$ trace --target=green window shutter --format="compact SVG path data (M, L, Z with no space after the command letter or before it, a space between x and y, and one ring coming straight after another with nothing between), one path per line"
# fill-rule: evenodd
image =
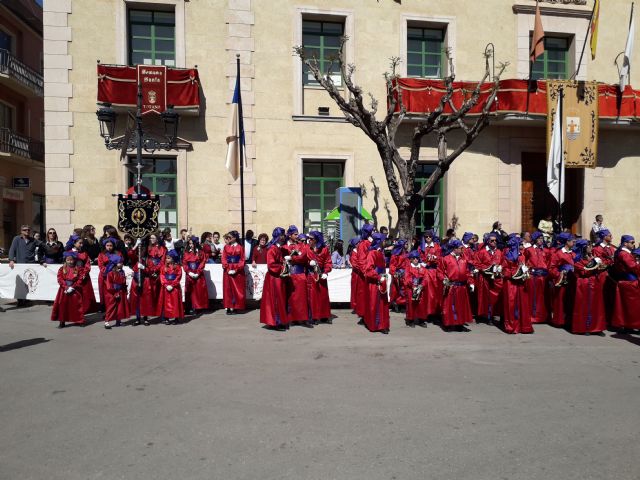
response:
M407 75L410 77L433 78L443 78L446 71L445 40L445 29L414 27L409 26L407 30Z
M421 235L425 230L434 229L438 235L444 231L444 207L443 182L440 180L415 211L415 230L416 234ZM418 191L428 180L431 174L435 169L435 165L429 164L419 164L416 175L414 185L414 191Z
M175 66L175 16L173 12L130 9L128 13L129 25L129 65L145 64Z
M326 75L333 60L334 64L332 75L333 80L336 85L342 85L338 59L341 38L344 34L344 24L339 22L331 22L303 20L303 46L308 56L317 58L321 72ZM303 63L303 85L319 85L310 73L307 67Z
M532 80L549 79L567 79L569 76L569 57L570 39L566 37L554 37L550 36L544 38L545 53L539 57L532 65L531 76Z
M336 202L335 193L336 189L344 185L344 164L336 162L327 163L305 162L303 166L303 202L304 224L303 228L305 231L314 230L325 231L328 216L336 206Z

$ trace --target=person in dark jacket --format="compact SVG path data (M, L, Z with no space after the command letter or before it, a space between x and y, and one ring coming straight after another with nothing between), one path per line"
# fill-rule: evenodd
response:
M64 246L58 239L57 233L55 229L49 228L46 234L46 240L40 243L39 248L40 261L43 265L54 264L62 264L63 260Z

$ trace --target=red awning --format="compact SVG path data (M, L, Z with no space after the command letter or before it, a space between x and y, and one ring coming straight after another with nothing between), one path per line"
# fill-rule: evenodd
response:
M545 81L537 81L537 92L527 94L528 80L501 80L497 100L490 111L498 114L521 113L527 112L527 96L529 95L528 114L547 116L547 85ZM398 78L397 83L402 91L403 101L408 113L415 114L429 113L438 107L440 99L446 91L443 80L432 80L412 78ZM599 94L599 112L600 118L622 118L640 120L640 90L634 90L627 85L618 108L618 85L599 84L598 88ZM466 98L470 97L477 84L472 82L454 82L454 94L452 98L454 106L459 107ZM492 84L488 83L482 86L480 100L470 113L479 114L492 88ZM450 106L445 106L445 112L451 113Z
M137 71L136 67L116 65L108 65L98 64L97 68L98 82L97 102L102 103L109 103L113 105L130 108L136 108L137 92ZM167 68L167 104L173 105L176 110L189 110L198 112L200 104L199 86L200 82L197 69L189 69Z

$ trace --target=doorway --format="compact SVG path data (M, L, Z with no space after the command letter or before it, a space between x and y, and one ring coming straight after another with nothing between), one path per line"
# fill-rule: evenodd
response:
M523 231L535 231L540 220L549 214L556 218L558 212L558 203L553 195L549 192L546 181L546 154L541 152L522 152L521 223ZM565 199L562 210L563 226L571 229L572 233L576 233L583 208L584 190L584 174L583 169L565 169Z

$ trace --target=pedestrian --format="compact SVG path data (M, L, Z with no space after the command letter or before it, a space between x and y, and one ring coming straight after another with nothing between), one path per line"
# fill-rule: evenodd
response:
M581 239L576 242L574 249L576 253L574 260L575 285L571 313L571 332L575 334L602 334L607 327L604 300L604 291L607 274L602 260L593 256L593 246L585 239Z
M162 288L160 280L160 273L166 262L167 250L164 244L160 242L159 233L151 233L148 240L147 259L145 274L146 279L149 283L149 291L152 301L158 305L157 309L159 314L161 306L158 302L163 289Z
M436 236L434 230L428 230L424 232L420 248L421 262L426 270L426 287L421 296L421 300L425 316L432 319L442 313L442 307L443 291L441 279L439 279L437 270L442 258L442 249L440 244L436 240Z
M179 256L175 250L170 250L165 257L165 262L160 271L160 283L161 287L159 303L161 308L160 315L166 325L174 323L180 323L184 317L184 308L182 298L181 282L182 272L182 268L179 263Z
M61 264L63 261L64 245L58 240L57 231L53 228L48 228L46 235L46 241L40 244L40 248L41 256L40 261L44 266L54 264Z
M526 263L531 275L528 292L529 296L529 302L531 309L531 319L532 323L544 323L548 321L550 312L549 303L549 263L550 249L546 248L543 233L539 231L533 233L531 237L533 243L531 247L525 248L524 252Z
M269 240L269 236L265 233L261 233L258 237L258 242L254 249L252 257L252 267L255 268L259 264L263 265L267 263L267 256L268 248L267 244Z
M148 257L148 243L142 242L141 248L135 250L135 257L133 258L132 279L129 295L129 310L136 316L133 325L138 325L143 321L146 326L150 325L149 316L154 316L159 315L160 308L158 302L159 292L155 290L154 283L148 273L151 269L152 263Z
M438 270L438 275L444 285L442 315L442 326L445 331L455 330L466 331L465 325L473 322L469 294L469 290L474 291L473 277L467 266L467 262L462 255L462 241L453 238L447 246L448 254L442 258Z
M499 302L501 297L503 286L502 275L501 271L502 267L503 253L498 247L498 234L494 232L490 232L487 236L484 248L480 249L475 256L475 267L478 271L477 286L476 297L477 295L477 314L479 318L483 318L489 323L493 321L494 316L499 315Z
M267 271L263 285L262 296L260 302L260 323L265 325L267 328L277 330L285 330L289 328L289 322L287 312L287 296L285 279L281 276L284 270L285 263L284 256L285 230L281 227L277 227L273 230L272 239L268 245L267 260Z
M94 264L97 262L97 259L102 250L100 241L95 237L96 230L93 225L85 225L82 229L80 236L83 242L82 250L88 255L91 263Z
M222 253L225 243L220 242L220 232L213 232L212 236L211 247L212 252L211 255L214 261L214 263L219 264L221 263Z
M367 310L369 289L365 277L366 262L369 249L371 245L374 226L368 223L361 228L360 235L360 240L357 246L353 250L351 258L352 267L357 274L356 279L355 299L356 313L359 318L359 324L364 324L364 317Z
M404 296L406 299L406 317L405 321L406 325L413 328L417 324L424 327L427 316L424 309L425 303L421 301L422 294L423 296L427 288L427 270L422 265L420 261L420 252L416 250L412 250L407 256L407 261L402 281L404 292Z
M31 264L36 263L36 250L40 242L36 241L31 235L31 227L27 225L22 225L20 234L14 237L11 244L8 255L10 269L14 268L15 263L24 264Z
M179 234L180 238L176 241L174 243L174 248L179 255L182 260L183 253L185 249L188 238L189 237L187 229L183 228L184 229L181 229Z
M80 235L74 234L69 239L66 246L67 250L75 253L75 262L81 276L82 301L83 309L83 314L93 313L99 310L90 274L91 272L91 260L88 254L83 250L84 246L84 242Z
M99 302L104 309L106 309L105 296L106 277L113 267L112 259L111 255L117 255L121 256L124 262L124 257L115 249L117 242L116 238L109 237L102 240L103 250L98 257L99 277L98 276L99 298Z
M244 247L245 263L251 263L252 261L254 248L257 242L254 238L254 234L253 230L247 230L245 234L244 243Z
M110 321L115 321L115 327L121 326L121 321L129 318L129 305L127 301L127 285L125 273L123 269L124 265L124 260L119 253L110 253L108 256L108 263L106 267L107 273L104 286L105 316L104 325L105 329L111 329Z
M508 234L503 230L501 221L497 221L493 223L491 233L495 234L497 241L497 249L503 250L506 246L508 239Z
M570 233L563 233L556 235L556 241L559 246L552 254L550 265L550 274L553 285L551 289L551 294L552 314L550 323L557 327L564 327L567 323L568 318L568 313L565 307L569 293L569 278L570 274L574 269L574 254L573 250L575 239Z
M602 230L608 230L606 226L604 225L603 220L603 215L599 214L595 216L595 221L592 226L590 233L590 237L592 242L597 242L599 239L599 232Z
M328 284L328 275L332 269L332 261L322 233L318 231L310 231L308 237L309 242L308 249L309 264L311 272L307 277L308 288L309 292L309 304L312 323L316 325L319 323L326 323L331 324L332 322Z
M59 287L53 306L51 316L51 321L58 321L58 328L64 328L67 322L82 324L84 323L83 303L82 298L82 277L83 273L82 268L78 268L76 264L77 253L72 251L63 252L64 263L59 269L57 275L57 280Z
M198 238L195 235L185 240L184 250L182 256L182 263L184 271L186 275L185 284L185 301L188 313L195 311L208 309L209 305L209 298L206 280L204 275L206 260L204 253L199 248Z
M405 294L405 290L404 277L408 262L406 255L406 240L400 239L395 241L393 251L392 249L389 264L389 273L391 277L390 306L398 313L400 307L404 307L407 303L407 298Z
M389 311L389 302L388 298L390 285L389 279L386 273L386 266L384 256L382 249L386 235L379 233L373 233L371 243L368 249L366 259L364 265L364 276L366 281L367 295L367 302L365 306L364 317L364 322L367 328L371 332L379 332L383 334L388 334L390 330Z
M310 317L308 291L307 278L307 270L309 267L309 258L306 244L300 243L298 238L299 232L295 225L291 225L287 231L287 242L284 247L286 251L285 260L289 266L289 274L287 280L287 307L290 323L308 328L313 328Z
M502 260L503 287L502 298L502 316L504 331L510 334L529 334L534 332L531 319L530 297L528 293L530 279L529 274L529 269L526 264L523 241L520 237L513 237L508 242L507 249Z
M619 246L615 254L613 269L613 276L617 283L611 325L622 333L629 333L640 328L640 285L638 280L640 276L640 265L636 260L632 252L635 250L635 240L633 236L629 235L622 235Z
M175 250L175 241L172 237L172 233L171 228L167 227L162 230L162 240L163 244L167 250L168 251Z
M245 265L245 253L243 248L239 243L240 240L238 232L234 230L228 233L231 242L223 248L222 257L223 279L223 306L226 310L227 315L231 315L244 310L246 301L246 278L244 269Z
M357 246L360 241L360 238L356 237L350 240L346 255L345 256L345 262L348 267L346 268L351 268L350 285L350 306L352 310L352 313L356 313L357 299L357 286L359 273L353 263L357 254Z

